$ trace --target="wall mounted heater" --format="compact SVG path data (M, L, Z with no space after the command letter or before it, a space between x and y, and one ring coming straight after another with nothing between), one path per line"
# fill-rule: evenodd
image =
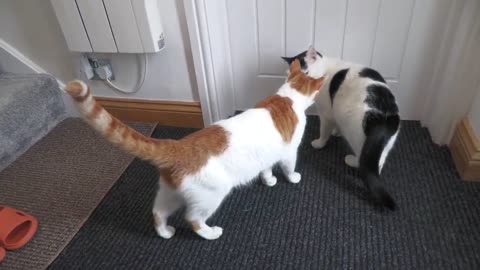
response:
M164 48L165 42L160 17L158 4L158 0L51 0L55 13L60 25L70 51L85 52L120 53L150 53L157 52Z

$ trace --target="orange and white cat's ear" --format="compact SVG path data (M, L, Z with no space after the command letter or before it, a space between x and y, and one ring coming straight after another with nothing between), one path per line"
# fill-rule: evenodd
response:
M295 59L291 65L290 66L290 72L291 74L297 72L301 72L301 67L300 63L298 59Z
M313 86L313 89L318 90L322 87L324 81L324 77L320 77L322 78L316 79L314 80L313 84L312 88Z

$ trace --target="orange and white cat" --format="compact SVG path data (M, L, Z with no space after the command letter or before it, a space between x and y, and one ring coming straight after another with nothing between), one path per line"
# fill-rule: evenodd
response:
M180 140L159 140L146 137L132 129L111 115L97 103L91 94L87 85L78 80L70 82L66 87L66 91L72 96L87 122L102 134L106 139L139 157L148 160L158 167L160 171L159 189L154 202L153 213L156 232L163 238L171 238L176 230L167 224L167 218L184 204L187 208L186 219L198 235L206 239L213 240L221 236L223 230L219 227L206 225L206 221L216 210L232 188L249 183L260 174L264 183L269 186L275 185L277 180L272 174L272 166L279 162L290 183L298 183L302 177L295 169L297 150L304 132L306 121L305 110L313 103L314 97L323 84L323 78L313 79L302 73L299 61L295 60L291 65L288 80L281 86L276 94L259 102L256 107L231 118L219 121Z

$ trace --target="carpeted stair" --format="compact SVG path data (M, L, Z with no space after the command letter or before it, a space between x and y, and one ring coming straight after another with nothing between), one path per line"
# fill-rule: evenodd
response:
M44 136L66 117L65 106L62 99L62 95L57 82L54 78L46 74L24 74L0 73L0 172L4 169Z

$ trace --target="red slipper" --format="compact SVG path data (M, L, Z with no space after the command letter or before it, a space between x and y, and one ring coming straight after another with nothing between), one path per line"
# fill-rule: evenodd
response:
M3 247L0 247L0 263L2 261L5 256L6 251L5 250Z
M26 244L34 235L38 227L38 222L36 218L21 211L5 206L0 205L0 246L3 249L12 250L20 248ZM2 250L0 250L0 258L1 256Z

